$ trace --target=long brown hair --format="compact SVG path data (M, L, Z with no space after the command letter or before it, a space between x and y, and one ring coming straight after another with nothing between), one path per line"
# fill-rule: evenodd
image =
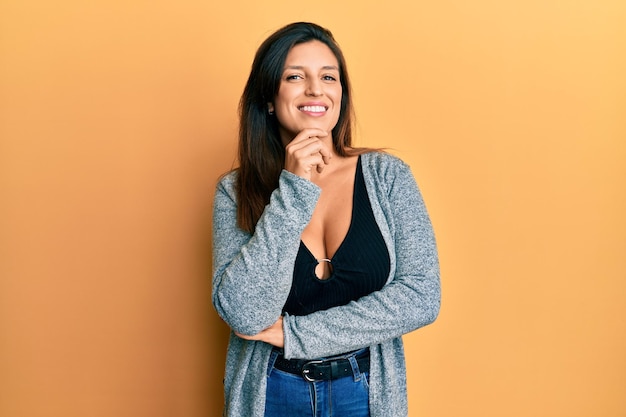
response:
M285 150L279 134L279 126L276 118L268 113L268 103L273 101L278 92L286 58L292 47L298 44L316 40L328 46L338 61L342 92L340 115L337 123L332 131L333 145L339 157L361 153L365 150L351 148L354 116L350 83L343 54L330 31L313 23L299 22L287 25L274 33L263 42L256 53L248 80L239 103L239 116L240 120L239 135L237 190L238 207L237 220L240 228L252 233L265 207L269 203L270 195L278 186L278 180L284 164Z

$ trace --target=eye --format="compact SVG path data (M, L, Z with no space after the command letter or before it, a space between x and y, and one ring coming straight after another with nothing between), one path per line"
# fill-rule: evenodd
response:
M288 81L291 81L303 79L303 77L299 74L290 74L292 75L287 75L285 79Z
M324 75L323 77L322 75L322 80L325 81L332 82L337 81L337 78L335 76L331 75Z

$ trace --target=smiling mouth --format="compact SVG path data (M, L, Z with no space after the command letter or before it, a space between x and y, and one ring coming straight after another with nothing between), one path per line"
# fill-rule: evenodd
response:
M317 106L302 106L298 107L299 110L304 112L319 113L325 112L328 108L324 106L315 105Z

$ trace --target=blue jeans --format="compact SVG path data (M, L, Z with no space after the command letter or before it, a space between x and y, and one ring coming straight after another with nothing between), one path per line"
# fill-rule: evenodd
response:
M360 372L356 360L353 355L349 359L354 375L331 380L309 382L300 375L293 374L274 368L274 363L279 353L273 350L268 366L267 375L267 386L265 412L265 417L369 417L369 374Z

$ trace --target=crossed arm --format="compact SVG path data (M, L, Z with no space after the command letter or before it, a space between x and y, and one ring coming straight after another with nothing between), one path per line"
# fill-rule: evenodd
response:
M293 268L301 233L308 222L319 192L313 184L289 173L282 173L279 187L258 224L254 235L250 236L239 230L234 223L235 202L226 191L216 196L216 216L214 224L214 241L216 248L213 300L217 310L238 336L248 340L260 341L284 348L286 357L312 358L349 351L397 337L430 323L436 318L439 310L440 294L438 260L432 228L418 189L408 167L402 166L396 169L389 184L387 214L395 228L389 245L394 267L392 280L382 289L349 304L303 316L281 316L282 308L290 290Z

